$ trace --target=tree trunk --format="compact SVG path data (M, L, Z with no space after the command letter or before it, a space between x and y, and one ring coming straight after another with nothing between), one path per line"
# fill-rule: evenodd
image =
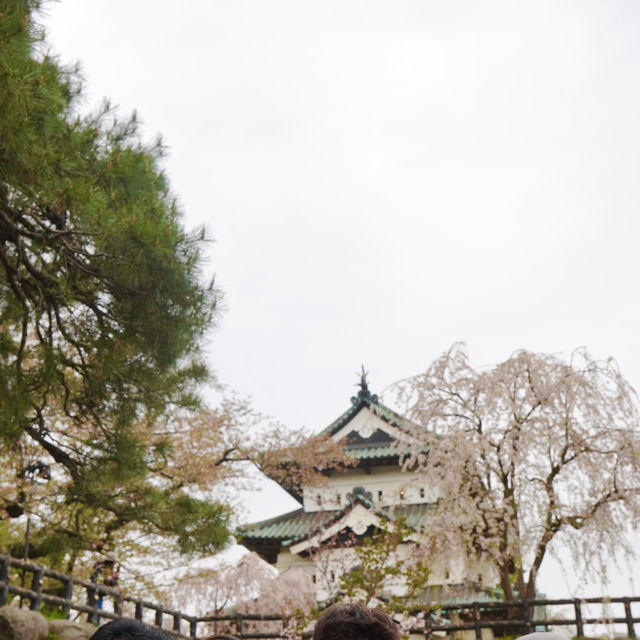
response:
M500 584L504 594L505 601L510 602L514 601L514 596L510 578L509 568L508 563L499 566Z

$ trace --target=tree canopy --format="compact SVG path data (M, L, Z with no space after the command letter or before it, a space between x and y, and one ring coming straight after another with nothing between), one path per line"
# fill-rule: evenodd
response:
M538 572L549 551L570 547L577 566L598 571L607 565L596 563L614 550L628 550L628 532L640 519L640 437L636 394L611 360L604 362L593 360L583 349L573 353L569 363L555 356L520 351L494 367L478 371L471 367L464 346L456 345L422 374L399 383L394 391L414 423L413 432L419 444L405 464L420 469L427 480L436 486L441 494L426 533L428 551L435 553L458 549L469 558L490 562L507 599L534 597Z
M39 2L33 0L1 0L0 7L0 325L0 437L3 459L9 463L14 477L4 481L0 501L0 514L17 516L26 505L28 486L34 484L34 463L51 467L50 475L63 491L57 503L80 505L113 528L137 519L155 530L174 535L184 551L220 549L227 539L228 510L220 505L195 499L183 491L149 481L148 472L162 464L171 448L166 438L154 437L150 426L169 409L196 405L195 385L208 377L198 346L214 317L217 295L212 283L203 281L203 232L188 233L182 225L181 214L161 168L163 143L145 144L139 136L136 116L122 120L108 104L89 117L81 115L82 81L77 68L66 67L46 52L42 32L36 21Z

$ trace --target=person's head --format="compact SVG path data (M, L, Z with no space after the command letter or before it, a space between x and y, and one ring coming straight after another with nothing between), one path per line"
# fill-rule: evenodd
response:
M90 640L173 640L171 636L157 628L149 626L136 620L127 618L121 618L112 621L98 628L95 633L91 636Z
M400 640L400 633L398 627L391 617L380 609L367 607L361 604L347 604L345 605L334 605L326 610L316 623L313 634L313 640Z

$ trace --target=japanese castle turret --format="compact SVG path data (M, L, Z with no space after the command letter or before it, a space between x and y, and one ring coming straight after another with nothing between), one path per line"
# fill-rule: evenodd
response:
M414 531L397 551L401 553L414 546L421 528L427 523L431 507L438 497L436 489L430 486L424 477L401 470L400 457L415 444L407 427L408 421L380 402L377 395L371 394L363 371L357 396L351 398L351 406L321 433L342 442L345 450L356 462L353 467L328 472L327 484L323 486L304 486L302 495L292 494L301 504L300 508L271 519L243 526L238 531L239 542L282 571L295 567L304 569L315 581L318 601L326 601L334 592L340 574L349 570L348 549L341 547L340 540L362 539L384 523L402 517L409 530ZM449 592L445 600L469 598L471 588L475 600L491 577L477 567L468 567L461 558L449 557L436 561L431 569L431 593L426 600L442 599L444 592ZM403 593L402 579L390 588L399 596Z

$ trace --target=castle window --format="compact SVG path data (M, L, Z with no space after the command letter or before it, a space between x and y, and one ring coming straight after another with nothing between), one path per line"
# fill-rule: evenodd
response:
M378 490L378 500L381 501L382 501L383 496L383 492L382 490Z
M341 495L342 494L338 493L336 495L336 501L339 506L341 503Z
M420 498L425 498L425 490L424 488L420 488L419 491Z

